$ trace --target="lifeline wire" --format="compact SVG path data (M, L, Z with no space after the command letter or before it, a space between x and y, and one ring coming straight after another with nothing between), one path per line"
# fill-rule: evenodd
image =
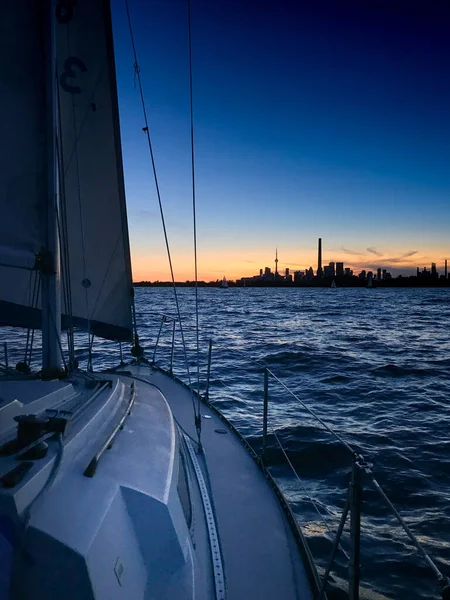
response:
M273 434L295 477L296 477L308 499L317 513L322 522L330 533L334 535L332 530L324 516L320 511L316 502L308 492L305 485L303 481L298 474L296 470L282 444L278 436L273 428L271 427L272 434ZM339 547L347 559L350 560L350 558L345 550L339 542Z
M302 405L304 409L308 411L311 415L321 423L323 427L335 437L354 455L356 454L355 450L338 434L331 428L310 408L301 400L297 394L296 394L281 381L270 369L266 367L267 370L278 383L291 395Z
M179 320L185 361L195 418L197 422L197 412L194 397L185 340L180 311L178 296L176 289L173 267L165 220L155 162L152 144L149 129L148 120L140 72L131 21L128 0L125 0L126 11L131 40L134 59L134 68L135 74L138 84L145 126L143 129L146 135L151 161L162 225L169 265L177 312ZM200 436L198 431L199 441L200 445Z
M195 174L195 155L194 132L193 101L192 54L191 21L191 0L188 0L188 35L189 57L189 84L190 106L190 130L191 152L191 168L192 190L193 222L194 263L195 267L195 300L196 322L196 343L197 365L197 390L198 394L197 411L198 416L200 416L200 369L199 346L199 321L198 298L198 272L197 249L196 214L196 197ZM199 426L201 429L201 420L199 420Z

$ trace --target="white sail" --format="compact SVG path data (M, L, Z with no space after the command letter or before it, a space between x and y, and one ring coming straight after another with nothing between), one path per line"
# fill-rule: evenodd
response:
M37 254L45 244L45 225L42 221L46 202L46 150L47 146L45 108L45 30L41 3L31 0L19 3L15 0L4 0L1 5L0 34L0 52L2 57L10 57L10 60L2 60L0 66L0 96L1 100L0 123L1 138L0 157L0 324L28 326L36 322L37 312L29 309L34 277L31 273Z
M60 153L62 165L61 180L64 192L61 199L66 208L64 222L68 268L63 271L63 278L69 271L73 324L89 329L98 336L116 339L130 339L132 328L131 312L132 298L132 284L120 142L119 124L109 3L104 0L79 0L75 2L61 2L57 8L56 36L58 93L61 144Z

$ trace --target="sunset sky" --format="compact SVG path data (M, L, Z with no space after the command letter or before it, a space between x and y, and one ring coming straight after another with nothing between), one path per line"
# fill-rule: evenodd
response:
M279 254L279 269L317 267L317 238L322 236L324 262L341 261L355 269L381 267L403 275L450 257L449 227L450 223L450 8L444 3L420 3L420 10L394 3L333 0L316 2L232 0L192 0L192 18L199 267L199 279L235 278L256 273L266 266L274 267L275 247ZM187 0L129 0L157 167L177 280L193 279L192 207L190 160ZM169 271L137 88L134 84L133 57L122 0L112 0L124 161L134 280L169 280Z

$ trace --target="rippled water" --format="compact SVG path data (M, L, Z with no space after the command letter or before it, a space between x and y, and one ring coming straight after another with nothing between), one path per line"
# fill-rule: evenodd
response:
M225 289L199 289L201 386L204 390L208 339L214 339L210 397L257 449L261 447L263 380L264 364L303 401L373 464L375 476L439 567L450 576L450 437L450 373L450 341L448 330L450 311L450 289L267 289L241 288ZM336 530L345 501L351 461L348 451L316 422L276 380L271 377L269 419L303 482L297 481L272 435L269 446L269 462L305 531L318 564L324 567L331 550L332 538L307 496L313 497L332 530ZM392 598L439 598L437 583L375 491L367 483L364 495L361 571L364 586ZM172 289L149 288L135 290L141 339L150 360L160 325L159 314L176 315ZM188 350L191 375L195 381L195 309L193 288L180 288L178 292ZM98 340L94 347L94 365L99 367L119 361L118 346ZM156 355L156 363L169 367L172 323L164 323ZM187 379L178 324L175 331L174 373ZM25 337L4 329L0 339L9 339L11 362L19 358L18 350ZM340 551L334 576L346 579L347 561ZM79 359L86 359L86 337L79 335ZM344 534L343 547L348 551L348 533Z

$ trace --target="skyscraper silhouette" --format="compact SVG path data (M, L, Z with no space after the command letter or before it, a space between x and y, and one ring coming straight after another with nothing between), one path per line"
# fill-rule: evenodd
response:
M322 240L320 237L318 240L318 260L317 277L321 278L323 276L322 265Z

